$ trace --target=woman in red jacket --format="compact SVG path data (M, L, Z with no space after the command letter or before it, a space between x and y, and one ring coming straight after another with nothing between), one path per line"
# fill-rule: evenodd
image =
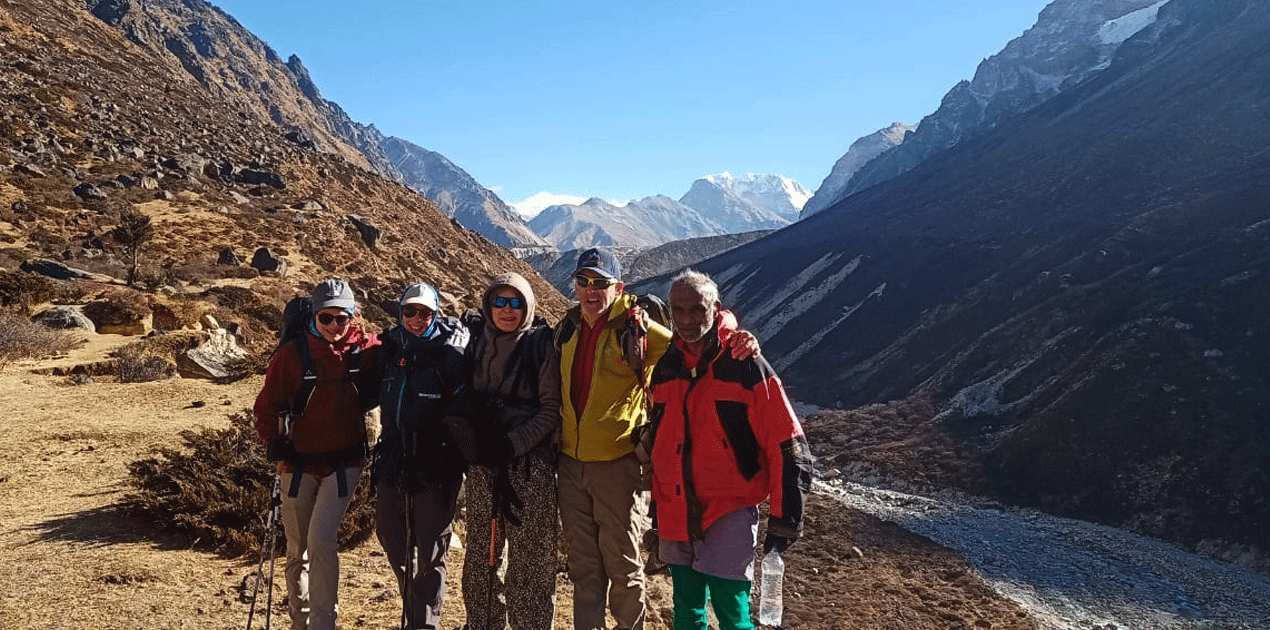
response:
M378 341L352 322L358 308L352 290L343 279L329 279L317 285L311 296L311 316L303 334L277 348L269 364L263 387L253 407L255 426L271 461L277 461L283 492L281 513L287 538L286 582L293 630L335 630L339 573L337 545L339 523L353 496L366 460L365 414L359 399L356 377L359 366L376 361Z

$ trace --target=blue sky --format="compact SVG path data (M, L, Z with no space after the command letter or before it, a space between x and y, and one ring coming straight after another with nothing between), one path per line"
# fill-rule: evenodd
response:
M714 173L780 173L814 191L852 141L896 121L914 124L937 108L941 98L958 80L971 78L979 62L1031 27L1048 0L811 0L706 2L687 0L501 2L497 1L367 0L357 3L322 0L211 0L285 57L298 54L326 99L336 102L356 120L444 155L511 204L541 192L624 201L660 193L679 198L697 177Z

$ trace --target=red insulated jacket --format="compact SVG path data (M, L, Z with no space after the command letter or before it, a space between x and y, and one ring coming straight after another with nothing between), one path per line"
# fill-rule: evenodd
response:
M294 343L308 343L317 373L317 384L301 418L295 419L291 436L296 452L309 456L344 452L359 446L365 439L364 411L359 401L358 384L348 377L347 358L355 346L361 349L360 364L364 367L379 359L379 339L355 327L342 339L335 344L308 333L280 347L273 356L267 369L264 385L255 402L253 409L255 429L263 442L279 434L279 416L292 408L296 394L300 387L303 373L299 351L294 347ZM291 470L290 465L284 463L283 470Z
M735 361L727 350L727 341L736 329L736 320L729 311L721 311L695 368L687 368L678 336L653 371L652 384L654 433L652 454L653 472L652 496L656 506L660 538L683 542L702 538L705 531L721 517L740 508L758 505L770 497L770 532L795 539L801 531L804 506L810 487L813 463L802 428L774 371L761 355Z

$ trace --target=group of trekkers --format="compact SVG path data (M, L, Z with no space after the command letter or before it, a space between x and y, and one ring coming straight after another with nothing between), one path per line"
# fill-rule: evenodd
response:
M428 284L411 284L399 295L397 324L375 335L359 327L354 290L342 279L323 280L313 291L302 332L276 350L254 408L255 425L269 459L278 463L286 547L285 571L292 630L327 630L335 628L339 577L336 530L367 466L375 493L376 534L395 573L403 602L402 629L440 629L453 520L464 487L466 534L461 578L468 630L549 630L554 622L558 526L563 529L576 630L603 630L607 611L621 630L644 629L647 613L641 544L650 527L658 531L657 555L669 565L673 583L674 628L706 628L708 600L723 628L754 628L748 611L761 503L770 498L764 549L783 550L799 537L812 464L804 434L777 377L759 352L757 340L720 306L718 286L705 274L686 270L673 280L669 296L670 329L649 316L624 289L619 261L606 249L592 248L579 255L574 278L578 301L554 328L538 315L531 284L516 272L493 277L478 308L457 317L443 314L439 292ZM371 450L367 444L365 413L378 406L382 432Z

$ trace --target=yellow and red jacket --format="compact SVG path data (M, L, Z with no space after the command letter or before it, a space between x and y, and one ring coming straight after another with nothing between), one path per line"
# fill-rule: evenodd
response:
M635 295L621 294L609 309L605 326L596 347L591 379L591 388L581 418L572 406L572 378L581 322L580 308L576 305L566 313L566 320L571 319L573 332L567 339L559 339L561 377L562 453L577 460L587 462L612 461L635 452L631 437L632 429L647 422L647 413L643 386L653 367L666 351L670 336L666 328L652 321L648 322L644 373L638 375L626 359L620 337L629 311L637 299ZM556 328L557 338L568 323L563 320Z
M684 542L704 538L704 532L721 517L743 507L756 506L770 497L769 531L781 537L797 538L801 531L805 503L810 487L813 463L802 428L772 367L759 354L744 360L733 359L727 349L727 340L736 330L736 320L729 311L721 311L694 368L687 367L681 341L676 337L653 371L652 384L654 433L652 455L653 473L652 496L656 506L660 538Z

